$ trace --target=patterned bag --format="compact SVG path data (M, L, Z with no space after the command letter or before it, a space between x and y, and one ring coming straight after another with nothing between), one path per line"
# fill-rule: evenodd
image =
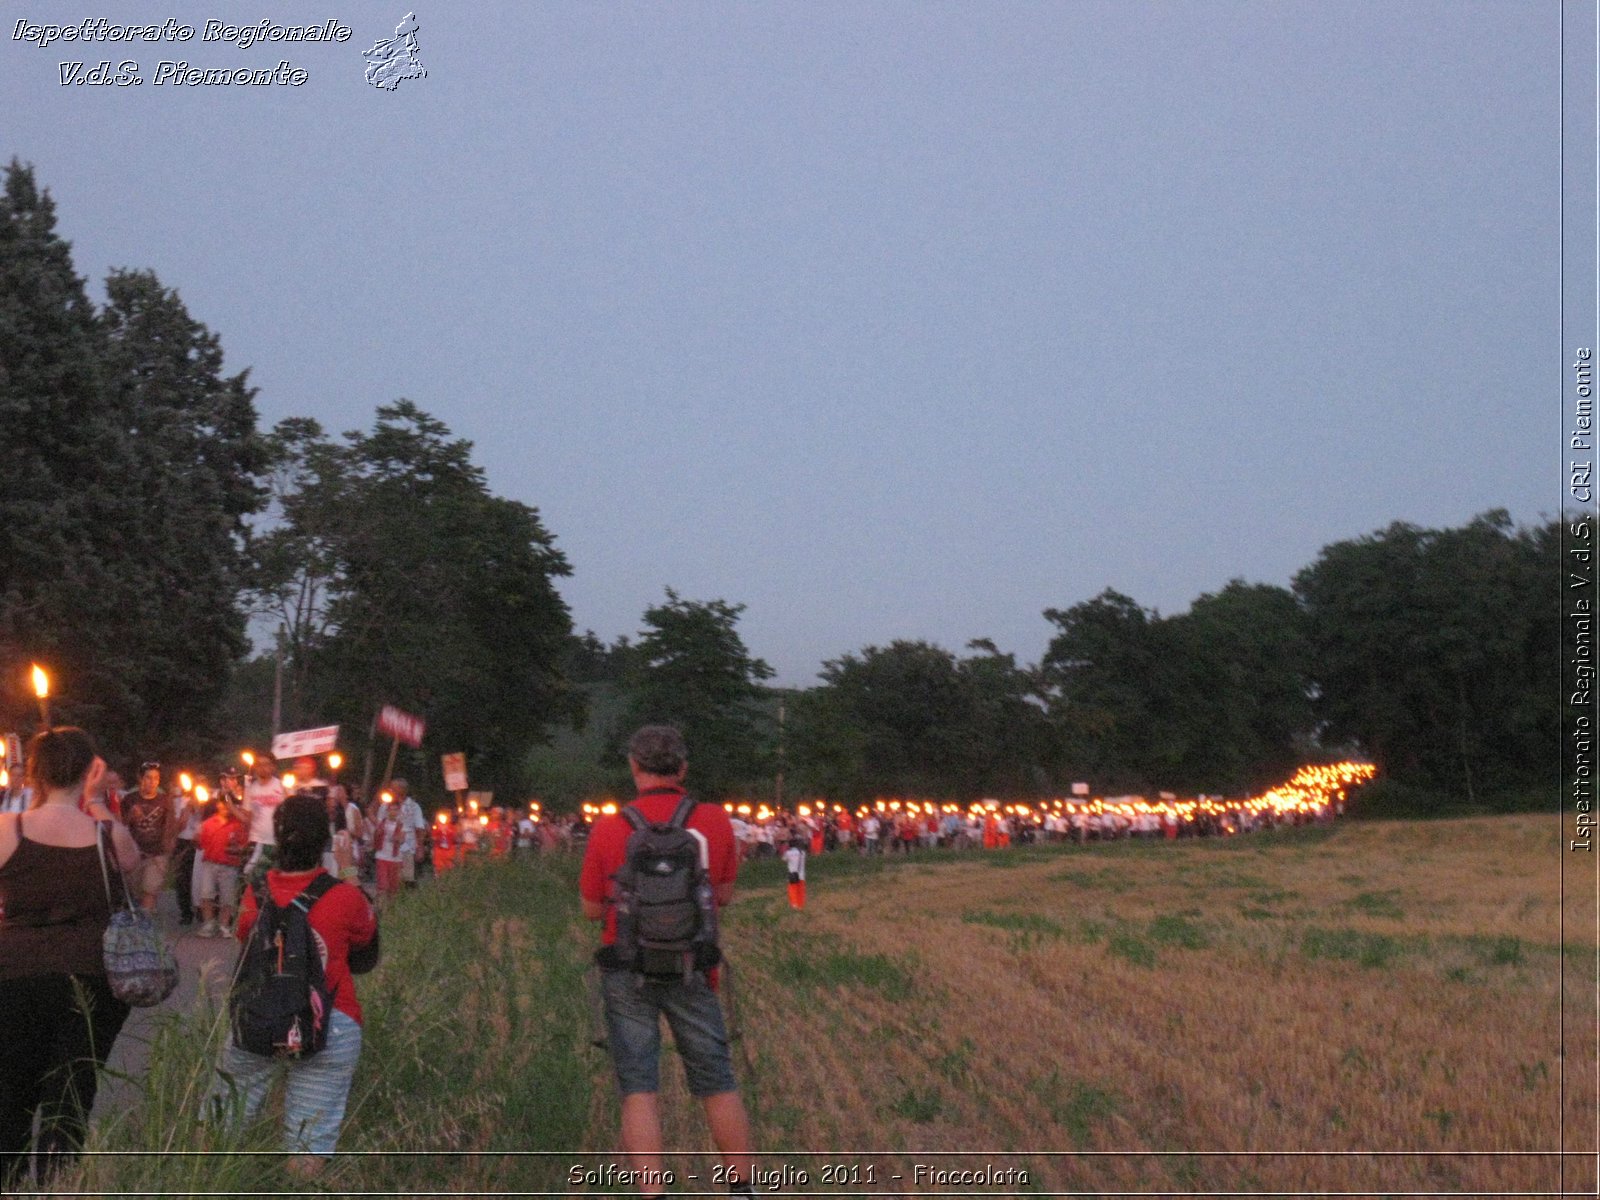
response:
M104 822L97 829L97 845L108 904L112 910L108 926L103 936L103 959L110 989L117 998L132 1006L147 1007L159 1004L176 989L179 969L172 949L166 943L152 915L134 904L123 876L119 872L126 907L119 907L112 897L104 845Z

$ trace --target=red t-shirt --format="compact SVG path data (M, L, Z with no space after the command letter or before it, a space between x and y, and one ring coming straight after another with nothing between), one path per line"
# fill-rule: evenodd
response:
M580 878L580 893L583 899L593 902L609 902L614 892L613 874L624 864L626 843L634 828L619 814L598 819L590 833ZM720 805L702 802L690 814L686 828L703 836L702 860L714 889L734 883L738 866L737 849L728 815ZM664 823L671 819L683 795L683 788L663 787L640 794L635 804L649 822ZM615 941L615 909L608 904L601 943L608 946Z
M377 931L377 919L364 893L352 884L340 881L310 908L308 920L323 952L325 979L334 997L334 1007L360 1023L362 1014L348 963L349 949L369 944ZM272 869L267 872L267 883L273 902L281 907L291 903L317 875L325 872L319 867L311 871L288 873ZM244 892L240 909L237 935L241 943L247 938L257 916L254 891L248 887Z
M248 831L244 823L219 812L203 822L197 836L197 843L204 861L212 863L234 866L242 865L248 844Z

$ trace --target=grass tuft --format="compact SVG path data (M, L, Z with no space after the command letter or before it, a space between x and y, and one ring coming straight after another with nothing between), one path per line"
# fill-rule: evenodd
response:
M1148 936L1159 945L1175 946L1186 949L1204 949L1211 944L1209 937L1198 925L1180 915L1162 915L1153 919L1148 926Z
M1395 898L1400 894L1398 888L1384 891L1372 891L1364 892L1345 902L1345 907L1367 915L1395 919L1403 919L1406 914Z
M1302 953L1309 959L1330 959L1354 961L1365 967L1380 969L1388 967L1399 957L1401 950L1400 942L1395 938L1346 928L1328 929L1315 927L1305 930L1301 942Z
M968 910L961 915L964 923L991 927L1012 932L1035 934L1054 937L1063 937L1066 933L1065 928L1055 921L1036 913L1004 913L991 910Z
M1148 940L1126 929L1118 929L1110 934L1107 944L1107 953L1124 959L1138 966L1145 967L1155 967L1157 959L1157 953L1155 947Z
M943 1098L937 1088L918 1089L908 1087L889 1105L889 1111L895 1115L919 1124L925 1124L934 1121L944 1112L945 1106Z
M816 943L805 943L800 948L784 947L773 964L773 976L777 981L791 986L820 989L856 986L879 992L888 1000L899 1002L910 998L915 990L911 973L900 963L886 955L860 952L850 949L822 950Z
M1082 1147L1087 1145L1096 1126L1115 1116L1121 1106L1116 1093L1081 1080L1064 1078L1058 1069L1053 1069L1050 1074L1029 1080L1028 1089L1042 1104L1053 1120L1067 1131L1077 1146Z

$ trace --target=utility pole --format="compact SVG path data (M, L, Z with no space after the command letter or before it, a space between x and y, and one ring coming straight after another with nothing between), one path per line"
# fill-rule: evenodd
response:
M271 727L274 740L281 731L284 654L284 631L281 625L276 640L274 690Z
M775 800L775 810L781 810L784 798L785 732L786 705L784 700L780 699L778 710L778 737Z

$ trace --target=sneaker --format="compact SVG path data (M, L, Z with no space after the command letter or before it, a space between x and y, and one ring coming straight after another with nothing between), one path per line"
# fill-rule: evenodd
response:
M197 932L197 936L204 938L209 938L217 936L221 931L215 921L206 921L201 926Z

